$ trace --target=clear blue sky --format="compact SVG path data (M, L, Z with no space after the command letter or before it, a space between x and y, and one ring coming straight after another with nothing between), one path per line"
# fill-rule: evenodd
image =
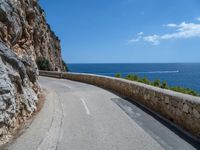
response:
M64 60L68 63L140 63L163 62L200 62L200 0L58 0L39 0L46 13L47 19L52 28L61 40L62 48L62 53Z

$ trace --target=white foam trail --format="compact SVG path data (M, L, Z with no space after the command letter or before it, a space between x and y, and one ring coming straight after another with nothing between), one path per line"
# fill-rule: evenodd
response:
M156 71L142 72L134 72L137 73L150 73L148 74L152 73L150 74L157 73L161 73L159 74L168 73L179 73L179 70L174 70L176 71Z
M124 72L120 74L146 74L144 73L149 74L161 74L174 73L179 73L179 70L174 70L172 71L150 71L144 72L146 71L142 72ZM115 73L97 73L100 74L117 74Z

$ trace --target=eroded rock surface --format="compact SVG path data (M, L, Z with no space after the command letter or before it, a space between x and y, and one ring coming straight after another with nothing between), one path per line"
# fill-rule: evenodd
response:
M10 130L11 132L18 128L21 123L23 122L33 114L33 112L37 110L37 106L39 90L39 86L38 86L37 82L31 82L30 78L27 73L27 70L25 66L22 61L18 58L18 56L9 49L1 42L0 43L0 132L1 144L5 142L9 139L8 136L10 136Z
M51 31L50 26L46 23L45 16L44 12L39 5L37 0L0 0L0 144L6 142L9 138L10 133L19 127L19 125L32 115L37 109L38 97L40 92L40 88L37 81L38 79L38 71L36 63L36 59L40 57L44 57L50 61L53 70L63 70L61 54L60 42L57 36Z
M62 61L61 54L60 41L56 35L51 31L50 26L46 23L45 14L41 7L39 5L37 0L0 0L0 37L1 41L5 43L6 46L14 51L23 61L32 65L31 67L34 68L35 66L35 60L39 57L43 57L47 58L50 62L53 70L62 70Z

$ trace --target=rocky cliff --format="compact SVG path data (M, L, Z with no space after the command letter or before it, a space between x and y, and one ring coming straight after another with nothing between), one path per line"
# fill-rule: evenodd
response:
M62 62L61 53L60 42L57 36L51 31L50 26L46 23L45 16L44 12L39 5L37 0L0 0L0 138L1 142L5 141L8 137L11 131L15 129L23 122L29 117L37 110L38 96L40 92L40 88L37 82L38 76L38 71L36 63L36 60L41 57L48 59L51 65L52 70L63 70L63 66Z

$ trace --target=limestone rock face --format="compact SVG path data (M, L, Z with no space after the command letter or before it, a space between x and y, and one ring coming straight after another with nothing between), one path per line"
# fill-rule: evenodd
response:
M37 110L38 96L40 92L40 88L37 81L38 77L38 71L36 63L37 58L44 57L50 61L52 70L63 70L61 54L60 42L57 36L51 31L50 26L46 23L45 16L44 12L39 5L37 0L0 0L0 143L5 142L10 132L17 128L17 127L34 113Z
M29 69L25 69L27 68L17 55L9 49L1 42L0 43L0 129L0 144L3 142L7 142L9 134L9 132L14 130L18 128L20 124L21 123L25 121L31 115L37 110L37 104L38 100L39 88L37 81L33 82L31 82L31 78L28 74ZM33 71L32 69L30 72Z
M35 60L39 57L43 57L47 58L50 62L53 70L63 70L62 63L60 41L53 31L51 31L50 27L47 23L45 17L45 13L39 5L37 0L0 0L0 38L3 43L9 48L15 52L18 56L20 58L25 62L27 62L35 67Z

